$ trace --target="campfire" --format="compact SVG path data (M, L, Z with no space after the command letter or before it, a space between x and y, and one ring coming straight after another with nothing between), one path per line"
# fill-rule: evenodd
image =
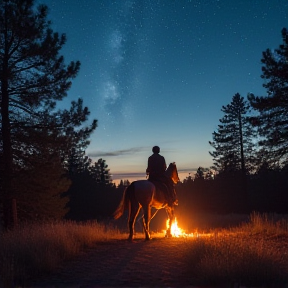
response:
M187 234L182 228L178 227L177 217L176 219L175 217L175 221L172 223L171 230L172 237L192 237L197 235L194 235L194 233ZM166 227L168 230L169 226L169 219L167 219L166 223Z

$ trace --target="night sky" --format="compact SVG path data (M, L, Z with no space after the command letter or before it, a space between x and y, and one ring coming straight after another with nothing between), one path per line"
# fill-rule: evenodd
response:
M37 3L44 3L50 8L48 17L52 22L53 30L67 35L67 42L61 52L67 62L78 59L81 63L80 72L68 93L68 97L58 107L69 108L70 102L81 97L91 112L91 119L98 119L98 126L91 139L91 143L86 152L94 160L101 158L106 160L114 179L120 178L134 180L129 173L137 173L138 180L145 177L148 156L152 154L152 146L159 145L167 163L176 162L182 179L199 166L208 167L212 166L212 157L208 154L212 149L208 142L222 117L221 107L230 103L234 94L239 93L245 98L250 91L256 95L265 95L261 73L261 60L263 50L277 48L281 43L281 29L288 26L288 0L280 0L127 0L37 0Z

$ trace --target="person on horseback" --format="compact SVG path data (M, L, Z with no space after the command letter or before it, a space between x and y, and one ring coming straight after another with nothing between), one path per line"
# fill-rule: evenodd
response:
M175 193L174 185L167 180L169 180L165 175L165 171L167 167L165 159L162 155L158 154L160 153L160 147L155 145L152 149L153 154L148 158L148 166L146 170L146 174L149 176L148 179L150 181L157 187L157 183L163 183L162 187L165 186L163 190L167 191L168 205L171 206L174 204L177 205L178 203L176 196L176 191Z

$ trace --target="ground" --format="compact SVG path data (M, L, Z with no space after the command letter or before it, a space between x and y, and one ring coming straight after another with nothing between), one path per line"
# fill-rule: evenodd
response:
M186 238L174 238L156 237L149 241L145 241L142 235L131 243L126 240L112 240L101 243L95 243L95 246L82 253L82 255L67 263L55 274L44 277L33 283L30 287L83 287L87 288L106 287L193 287L189 282L185 267L185 254L187 250L190 239Z

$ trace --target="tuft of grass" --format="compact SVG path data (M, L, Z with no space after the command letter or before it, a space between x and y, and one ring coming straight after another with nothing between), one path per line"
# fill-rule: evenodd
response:
M236 284L249 286L252 285L280 285L287 284L288 280L288 257L286 250L288 247L288 236L287 225L285 220L274 222L266 215L261 215L253 212L250 217L250 222L236 228L229 230L224 230L220 233L215 233L210 237L199 238L192 241L187 254L187 273L192 280L202 284L231 286Z
M85 248L96 244L94 242L104 241L114 239L124 239L128 235L121 234L118 229L101 224L97 222L82 223L68 222L47 223L37 224L28 224L11 231L0 234L0 287L2 282L3 287L14 287L15 283L24 283L31 278L46 273L54 271L58 268L61 263L66 260L76 256Z
M287 235L288 233L288 220L287 216L280 215L276 214L260 214L256 212L253 212L250 216L250 221L249 223L245 225L246 224L241 225L241 229L247 233L254 234L278 235Z

